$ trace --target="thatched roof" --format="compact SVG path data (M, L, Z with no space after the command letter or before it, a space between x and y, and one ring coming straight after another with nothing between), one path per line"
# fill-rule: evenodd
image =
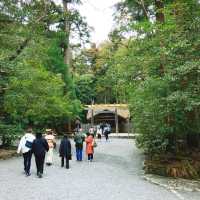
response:
M119 116L125 119L129 119L130 117L130 113L128 107L128 105L126 104L96 104L94 105L88 105L86 106L88 111L87 116L88 121L90 118L91 120L92 114L92 109L93 111L93 116L95 116L102 113L109 113L107 112L115 113L117 111L118 116Z

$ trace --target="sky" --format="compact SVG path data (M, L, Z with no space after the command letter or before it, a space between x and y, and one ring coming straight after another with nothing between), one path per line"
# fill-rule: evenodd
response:
M81 15L86 17L86 22L87 20L88 25L94 28L94 30L91 34L91 41L97 43L95 44L99 44L107 39L108 37L109 32L112 30L114 24L113 19L114 7L113 9L114 4L115 4L121 0L82 0L82 5L78 6L79 12L80 10ZM61 0L56 0L56 2L61 2Z
M102 42L108 38L108 35L110 31L111 31L114 24L113 20L113 16L114 10L113 5L120 1L118 0L82 0L83 4L79 8L81 15L86 17L87 21L88 24L94 28L94 30L91 34L91 38L92 42L94 42L98 44Z

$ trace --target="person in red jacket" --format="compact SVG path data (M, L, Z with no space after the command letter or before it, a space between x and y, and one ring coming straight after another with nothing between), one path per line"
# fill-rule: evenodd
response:
M90 161L90 163L93 159L94 149L93 142L94 144L94 136L91 134L87 133L87 138L85 139L86 145L86 153L88 156L88 161Z

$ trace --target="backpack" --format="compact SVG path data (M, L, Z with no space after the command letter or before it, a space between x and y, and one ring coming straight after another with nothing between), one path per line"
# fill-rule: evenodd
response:
M25 146L30 149L32 149L32 145L34 143L27 140L26 141Z
M82 144L83 143L83 139L81 135L77 135L75 139L75 142L78 144Z

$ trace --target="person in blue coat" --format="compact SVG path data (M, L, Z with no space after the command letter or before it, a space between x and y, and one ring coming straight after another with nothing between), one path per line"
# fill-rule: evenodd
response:
M68 135L64 135L63 139L61 141L60 145L59 152L61 159L61 167L64 167L64 160L66 160L66 168L69 169L69 160L71 160L71 143L67 136Z
M37 174L39 178L42 178L44 165L45 156L46 152L50 149L49 148L47 141L42 137L42 133L41 132L37 132L39 133L36 133L36 138L33 142L32 146L32 150L35 156L35 160L37 169Z

